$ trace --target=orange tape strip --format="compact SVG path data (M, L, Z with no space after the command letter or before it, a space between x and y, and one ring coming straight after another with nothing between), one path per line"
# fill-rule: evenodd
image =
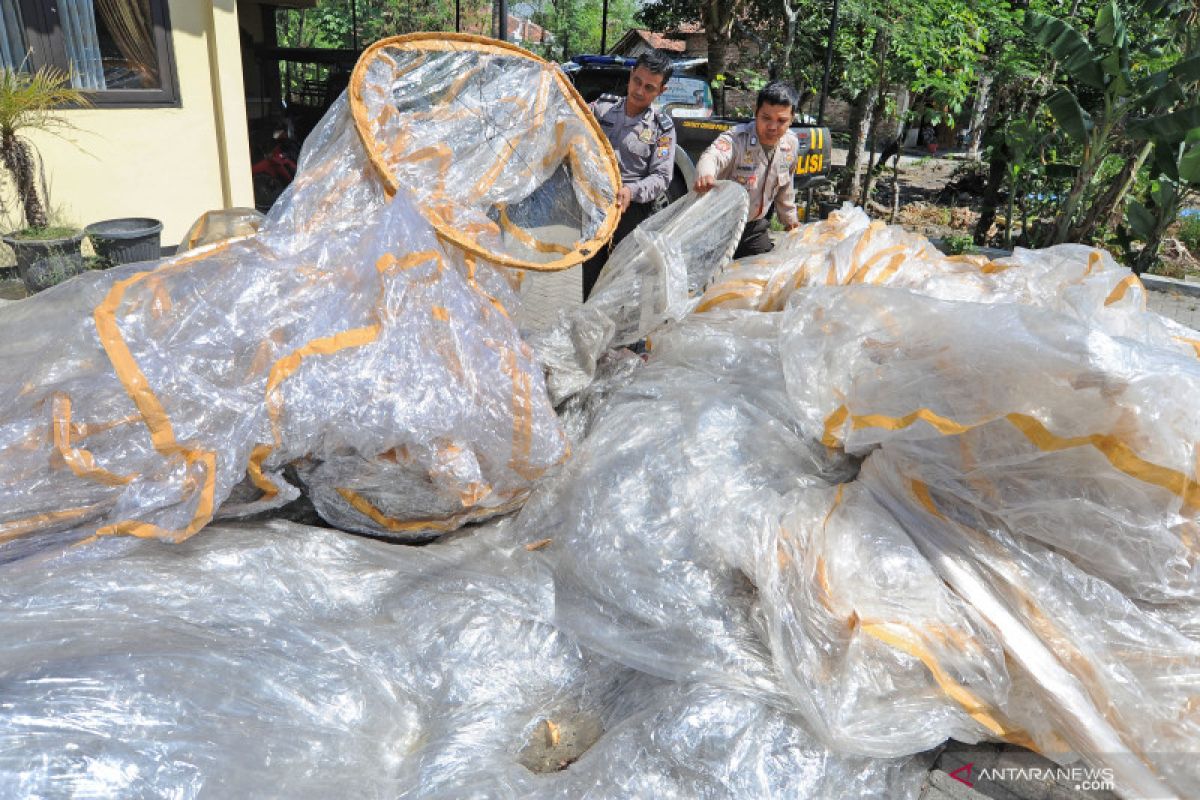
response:
M71 400L65 393L55 393L52 402L52 438L54 447L74 474L83 478L88 478L109 486L121 486L132 482L133 476L120 475L98 466L92 453L85 449L71 446Z
M412 532L429 531L444 532L456 529L467 522L483 517L506 513L519 507L524 502L524 495L509 503L495 508L475 509L462 512L447 517L400 521L384 514L364 497L352 489L336 488L337 493L344 499L358 512L382 527L393 532Z

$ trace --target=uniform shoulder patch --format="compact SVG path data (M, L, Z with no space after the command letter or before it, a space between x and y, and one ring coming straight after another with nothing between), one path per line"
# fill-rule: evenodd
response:
M609 93L603 93L598 97L596 102L614 103L619 101L623 98L617 95Z
M666 133L674 129L674 124L673 119L666 113L658 113L656 117L657 125L661 133Z

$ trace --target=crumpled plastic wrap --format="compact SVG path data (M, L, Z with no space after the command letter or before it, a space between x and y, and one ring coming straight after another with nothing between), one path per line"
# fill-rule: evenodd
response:
M516 269L552 269L576 263L602 244L616 219L611 154L577 97L554 69L502 45L452 36L391 39L372 47L303 153L298 178L259 232L163 262L91 274L0 311L0 399L0 603L0 795L242 794L565 797L915 797L929 750L946 739L1005 741L1107 771L1128 798L1200 795L1200 569L1200 409L1200 335L1144 310L1145 288L1104 252L1074 244L997 259L942 256L925 240L849 208L783 236L774 252L722 266L744 217L745 192L726 187L672 206L614 250L594 299L530 346L510 318ZM416 539L521 507L520 514L412 549L286 524L224 528L177 546L123 539L57 552L45 540L122 533L181 541L214 517L265 511L295 496L288 470L325 518L346 529ZM652 334L648 359L612 350Z
M254 208L236 208L206 211L190 227L182 239L177 249L177 253L183 253L201 246L212 244L233 238L252 235L261 228L266 216Z
M1189 797L1200 789L1194 753L1200 734L1194 711L1200 678L1200 639L1196 632L1200 414L1186 401L1200 389L1200 342L1195 333L1144 310L1144 288L1104 252L1076 245L1018 253L1004 260L941 256L920 237L867 220L859 210L845 209L828 221L795 231L771 254L735 262L713 282L695 314L655 334L649 362L607 398L569 464L526 503L518 522L529 534L556 537L545 550L555 572L560 625L593 651L653 675L723 687L795 712L834 751L890 758L930 748L946 738L1007 740L1066 763L1081 756L1129 797Z
M538 475L567 456L567 440L543 390L542 371L508 315L517 300L506 267L555 270L578 263L605 241L616 222L617 177L608 145L587 108L558 68L511 46L467 36L425 35L382 40L361 58L348 90L305 143L296 178L257 233L203 246L171 259L84 276L1 312L0 543L10 558L54 540L123 533L176 540L192 535L217 515L243 515L279 506L298 495L281 473L290 465L323 518L340 527L404 539L424 538L516 507Z
M0 566L3 705L0 709L0 794L9 797L225 796L356 797L724 798L782 796L799 798L914 797L924 777L925 759L873 760L830 753L796 719L749 698L697 684L671 684L621 667L586 651L555 627L553 579L540 554L516 545L502 526L418 548L402 548L278 520L266 525L219 526L176 547L141 541L120 549L114 542L75 552L34 571L21 562Z
M529 339L547 371L547 387L556 406L589 386L596 376L597 361L610 349L639 342L663 326L682 318L699 304L699 295L717 272L731 260L748 213L748 195L738 183L722 181L706 194L689 194L647 218L613 249L584 305L561 310L555 321L544 329L529 332Z

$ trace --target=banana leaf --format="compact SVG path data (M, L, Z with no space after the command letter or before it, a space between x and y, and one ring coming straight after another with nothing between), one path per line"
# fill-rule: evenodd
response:
M1074 94L1070 90L1061 89L1046 99L1045 103L1060 126L1071 138L1080 143L1086 143L1093 125L1091 117L1080 105Z
M1088 86L1101 90L1105 89L1105 79L1104 70L1096 54L1084 36L1068 24L1056 18L1034 12L1028 14L1027 29L1036 42L1046 47L1054 58L1058 60L1072 78Z

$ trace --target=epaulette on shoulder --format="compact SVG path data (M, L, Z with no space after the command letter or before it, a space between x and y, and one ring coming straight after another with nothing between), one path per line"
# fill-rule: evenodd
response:
M660 111L656 116L657 124L661 132L665 133L671 131L674 127L674 123L669 114Z
M620 101L621 97L617 95L609 93L603 93L597 98L596 102L615 103Z

